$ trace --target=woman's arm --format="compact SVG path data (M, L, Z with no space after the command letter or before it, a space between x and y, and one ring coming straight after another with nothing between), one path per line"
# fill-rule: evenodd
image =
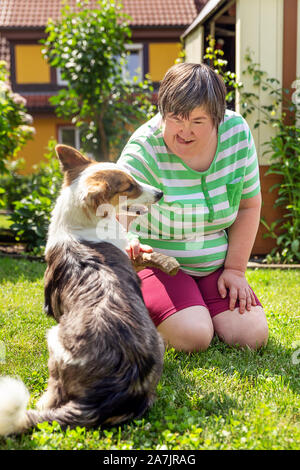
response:
M236 220L228 229L228 237L229 243L228 250L225 262L225 269L234 269L245 273L247 265L259 226L261 206L261 192L259 194L251 198L241 200L239 209Z
M246 307L249 311L252 305L256 305L253 294L249 287L245 277L245 273L247 265L255 239L259 225L261 205L261 193L251 198L241 200L237 217L235 221L228 229L228 250L224 265L224 271L219 279L219 292L222 297L226 297L226 289L229 289L230 299L230 309L233 310L237 299L240 301L240 313L244 312Z

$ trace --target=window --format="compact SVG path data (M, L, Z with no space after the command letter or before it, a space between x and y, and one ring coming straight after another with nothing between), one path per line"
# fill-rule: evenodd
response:
M144 75L143 66L143 44L129 44L125 46L128 54L127 62L123 70L123 75L124 79L134 80L132 79L137 76L137 80L140 81L142 80Z
M79 129L76 128L71 126L60 126L58 130L58 139L59 143L71 146L79 150L81 146Z
M68 81L67 80L63 80L61 76L61 69L59 68L57 68L57 84L61 86L66 86L68 85Z
M70 146L78 150L82 150L86 156L95 159L95 155L97 155L97 147L90 144L84 143L82 140L82 131L74 126L61 125L58 129L58 143Z
M129 44L125 46L128 54L127 57L127 63L123 67L123 78L129 80L133 80L134 77L137 77L138 82L142 80L144 75L143 64L143 44ZM57 68L57 84L61 86L67 86L68 82L62 79L61 74L60 68Z
M16 83L24 85L33 84L50 84L51 82L50 68L49 66L43 57L42 52L42 46L34 44L15 44L15 63Z

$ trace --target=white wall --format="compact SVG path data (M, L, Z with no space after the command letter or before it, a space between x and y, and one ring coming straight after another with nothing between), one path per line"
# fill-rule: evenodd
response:
M242 73L246 68L245 55L249 48L252 53L253 62L260 64L260 70L267 71L269 78L277 78L282 84L282 62L283 40L283 0L237 0L236 5L237 9L236 14L236 69L238 80L243 82L247 91L252 91L258 94L258 90L252 84L252 80L244 76ZM259 114L258 110L250 116L247 120L252 130L257 149L260 164L269 164L270 160L268 155L262 155L265 149L262 145L274 133L273 129L265 125L261 125L255 130L253 126ZM264 92L259 92L260 104L268 104L272 102L272 98ZM237 111L239 111L239 104L237 99Z
M204 26L199 26L188 35L185 39L185 52L186 56L185 58L185 62L192 63L198 63L202 62L204 51Z
M282 85L283 23L283 4L284 0L236 0L236 71L238 80L243 82L247 91L259 94L260 105L272 103L272 97L265 92L257 90L253 85L253 80L242 74L247 65L244 57L249 49L252 53L252 58L254 62L260 64L260 70L266 71L270 78L276 78ZM269 155L263 155L265 148L262 144L268 140L274 134L274 130L268 126L264 125L260 125L257 129L254 129L254 124L260 115L258 110L246 119L252 130L257 149L260 165L266 165L270 163ZM204 30L203 26L199 26L185 38L186 62L201 62L204 52ZM300 0L298 0L298 37L297 60L297 75L300 79ZM237 98L236 110L240 111L239 102Z

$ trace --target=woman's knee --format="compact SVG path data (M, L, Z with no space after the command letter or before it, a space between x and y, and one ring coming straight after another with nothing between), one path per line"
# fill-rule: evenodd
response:
M205 307L199 306L192 306L175 313L164 321L158 326L158 330L161 334L169 347L173 347L177 350L188 352L205 351L209 346L214 334L213 326L209 312Z
M212 340L213 336L213 326L205 322L201 322L192 326L183 326L181 331L175 340L176 342L176 349L181 350L188 352L192 352L203 351L207 350Z
M214 317L213 321L216 334L226 343L233 346L248 347L254 350L266 345L268 340L268 327L266 317L262 307L258 306L253 308L249 311L246 311L242 314L240 314L238 308L232 311L223 312L215 317Z

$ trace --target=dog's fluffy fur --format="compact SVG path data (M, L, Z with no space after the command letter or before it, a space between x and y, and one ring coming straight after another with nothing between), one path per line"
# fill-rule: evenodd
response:
M119 195L127 196L127 211L138 204L149 205L160 199L163 194L153 188L138 183L123 170L112 164L94 162L70 147L59 145L56 150L65 175L64 184L52 216L46 249L47 269L45 275L45 311L57 320L58 324L49 330L47 339L49 352L49 378L47 390L38 403L38 410L26 409L30 395L21 381L6 377L0 379L0 435L22 432L42 421L57 421L62 427L114 425L142 415L153 401L157 384L162 372L164 348L163 342L150 318L141 294L139 280L124 249L125 240L107 240L107 229L101 241L101 229L117 221L105 211L100 217L96 215L98 206L105 203L117 208Z

